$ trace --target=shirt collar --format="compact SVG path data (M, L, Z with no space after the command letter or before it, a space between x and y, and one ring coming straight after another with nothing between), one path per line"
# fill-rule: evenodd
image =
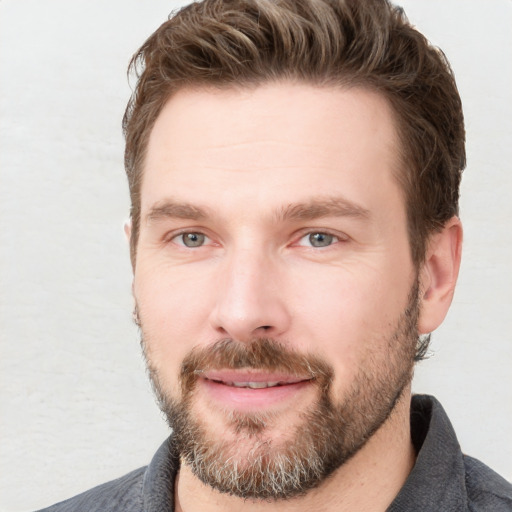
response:
M411 409L411 436L417 452L417 457L415 465L400 492L388 509L388 512L399 512L412 510L437 512L441 510L465 510L467 499L463 456L453 428L442 406L435 398L425 395L416 395L412 398Z
M143 507L144 512L172 512L174 509L174 484L179 466L179 458L177 454L177 450L173 449L172 435L159 448L145 472L142 491Z

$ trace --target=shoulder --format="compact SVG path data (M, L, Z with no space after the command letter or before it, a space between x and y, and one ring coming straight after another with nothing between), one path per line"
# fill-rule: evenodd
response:
M173 485L179 466L179 457L170 437L160 447L153 457L149 465L133 471L118 479L108 482L67 500L41 510L38 512L143 512L160 512L164 510L172 510L174 501Z
M464 455L465 477L468 500L472 507L470 510L479 511L508 512L512 512L512 484L507 481L487 466L478 460L470 456Z
M142 493L143 481L146 468L143 467L129 473L115 480L102 484L74 497L41 510L38 512L80 512L84 511L91 512L129 512L142 511Z

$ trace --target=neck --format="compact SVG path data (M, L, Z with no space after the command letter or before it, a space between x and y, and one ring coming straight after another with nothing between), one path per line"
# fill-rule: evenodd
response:
M246 500L220 493L203 483L195 477L186 465L182 465L175 484L175 508L177 512L227 512L231 511L246 512L299 512L313 510L320 512L364 510L374 512L384 512L394 499L405 482L415 462L415 454L410 435L410 388L408 386L388 419L357 454L334 472L322 485L303 496L286 501L281 500L276 502Z

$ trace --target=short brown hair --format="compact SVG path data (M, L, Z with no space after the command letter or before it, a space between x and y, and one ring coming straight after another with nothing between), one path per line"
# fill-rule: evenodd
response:
M387 98L395 114L403 169L397 177L405 193L412 260L418 266L423 262L429 235L442 227L458 210L460 175L465 165L465 135L461 102L450 66L442 52L429 44L425 37L410 25L402 10L386 0L206 0L185 7L174 14L150 37L133 57L129 70L137 72L138 82L125 112L123 127L126 139L125 164L130 189L132 226L131 256L134 267L140 222L140 191L144 161L149 137L156 119L167 100L180 88L207 86L222 87L252 85L286 79L322 86L367 87Z

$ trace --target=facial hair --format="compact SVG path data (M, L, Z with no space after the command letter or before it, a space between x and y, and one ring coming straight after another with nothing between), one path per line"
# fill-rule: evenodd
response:
M158 371L145 350L148 372L160 406L173 432L172 441L182 460L202 482L221 492L246 499L269 500L288 499L302 495L319 485L360 450L392 413L405 388L412 378L417 337L417 324L419 313L417 280L409 295L408 305L399 317L392 334L387 339L376 339L374 344L385 344L386 350L368 348L363 361L348 389L340 399L333 400L334 370L330 364L315 355L297 353L286 345L271 338L254 339L248 344L225 338L205 348L194 348L183 360L180 373L181 397L173 397L167 392ZM272 415L240 412L225 413L224 421L232 435L224 437L210 430L208 420L194 412L194 392L198 378L203 372L213 369L243 369L272 372L280 371L295 376L307 376L317 388L317 397L309 407L298 413L299 418L286 439L274 440L271 435ZM144 349L152 342L143 335L142 345Z

